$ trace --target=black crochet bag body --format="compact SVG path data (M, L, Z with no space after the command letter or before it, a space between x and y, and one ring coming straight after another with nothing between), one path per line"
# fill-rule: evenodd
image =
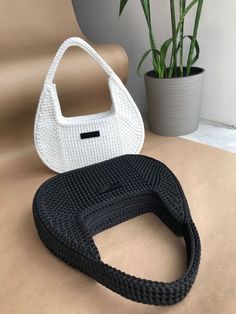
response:
M193 284L198 270L200 259L200 242L197 230L192 220L187 202L179 182L171 171L162 163L149 157L138 155L125 155L97 164L58 175L48 180L38 189L33 202L33 214L40 238L51 252L68 264L93 278L101 284L127 298L138 302L156 305L171 305L180 301L187 295ZM185 237L187 256L186 271L177 281L166 283L142 279L129 275L102 262L99 252L92 237L96 234L120 223L147 212L151 212L157 215L176 235Z

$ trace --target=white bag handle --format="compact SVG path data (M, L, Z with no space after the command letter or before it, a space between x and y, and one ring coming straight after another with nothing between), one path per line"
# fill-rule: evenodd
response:
M114 71L111 68L102 58L88 43L81 38L77 37L72 37L64 41L58 50L51 64L45 80L44 84L48 84L53 83L55 76L55 74L61 59L66 51L69 47L76 46L85 50L88 54L92 56L106 73L108 76L114 75Z

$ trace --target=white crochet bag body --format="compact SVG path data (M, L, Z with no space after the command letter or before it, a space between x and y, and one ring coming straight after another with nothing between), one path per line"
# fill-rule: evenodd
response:
M91 46L81 38L74 37L66 40L60 47L49 69L40 98L35 119L34 136L35 145L39 156L45 165L54 171L59 173L86 166L124 154L136 154L141 150L144 139L144 128L142 119L139 111L131 96L121 81L106 62L103 60ZM73 117L64 117L62 114L55 83L54 82L55 73L61 59L66 50L72 46L77 46L82 48L94 58L106 73L108 78L108 83L112 101L112 105L110 110L106 112L83 116Z

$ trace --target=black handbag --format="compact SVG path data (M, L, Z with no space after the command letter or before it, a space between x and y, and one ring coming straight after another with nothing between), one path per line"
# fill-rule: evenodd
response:
M187 202L179 182L171 171L162 163L149 157L138 155L126 155L83 168L57 175L47 181L38 189L33 202L33 214L40 238L50 251L65 262L93 278L103 285L117 293L131 300L143 303L157 305L172 305L182 300L191 289L198 271L200 259L200 241L198 233L192 220ZM96 234L120 223L147 212L151 212L157 215L176 235L184 237L186 245L187 257L186 271L177 281L166 283L142 279L129 275L102 262L99 252L92 237Z

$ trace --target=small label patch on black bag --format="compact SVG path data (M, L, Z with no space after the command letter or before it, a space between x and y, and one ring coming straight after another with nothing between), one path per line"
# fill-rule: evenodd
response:
M100 188L99 189L99 193L104 193L112 191L122 187L121 183L117 182L116 182L109 184L105 185Z
M82 133L80 135L81 139L86 139L95 137L99 137L100 136L100 132L98 131L92 131L94 132L90 132Z

